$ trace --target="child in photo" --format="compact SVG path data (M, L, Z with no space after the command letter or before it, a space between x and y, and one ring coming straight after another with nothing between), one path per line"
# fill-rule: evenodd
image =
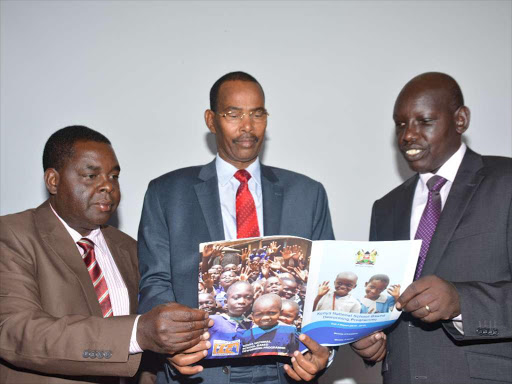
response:
M243 355L273 354L288 355L297 350L299 346L295 326L282 324L279 323L282 306L282 299L276 294L271 293L262 295L254 303L252 311L254 326L249 330L245 331L242 337L243 351Z
M199 309L209 313L211 315L215 314L216 313L217 305L214 296L210 293L199 293L198 299Z
M360 300L361 304L361 313L385 313L393 311L394 306L400 295L400 285L391 285L387 292L391 296L383 295L382 292L385 291L389 284L389 277L384 274L376 274L370 278L368 282L365 283L365 297Z
M226 313L218 315L211 315L210 318L214 320L214 324L209 330L212 346L208 352L208 357L216 357L215 351L218 349L218 345L223 342L227 342L239 339L242 334L252 326L252 322L245 315L250 309L253 302L254 292L250 283L244 281L240 281L232 284L227 290L225 311L226 309ZM240 355L240 343L238 351L233 351L233 355ZM219 354L218 357L226 356Z
M334 292L330 292L329 281L324 281L319 287L317 296L314 301L313 307L313 311L328 310L355 313L360 313L361 305L358 300L351 296L350 293L357 285L358 276L355 273L346 271L338 274L334 283Z
M281 312L279 317L279 321L284 324L297 326L297 320L299 317L300 309L298 303L292 300L286 299L282 299L282 303Z
M231 285L235 283L239 279L235 272L229 270L223 272L220 276L220 286L215 298L221 307L224 307L226 303L226 299L227 291Z

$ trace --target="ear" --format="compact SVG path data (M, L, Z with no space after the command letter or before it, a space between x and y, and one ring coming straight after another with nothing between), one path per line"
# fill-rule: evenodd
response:
M44 175L44 179L46 187L50 195L56 195L57 193L57 188L59 184L60 178L60 176L57 170L53 168L49 168L45 171Z
M215 134L217 133L216 130L214 122L215 114L215 112L209 109L207 110L206 110L204 115L205 121L206 124L211 133Z
M457 133L461 135L468 129L470 121L470 109L465 106L460 106L455 113L455 119L456 129Z

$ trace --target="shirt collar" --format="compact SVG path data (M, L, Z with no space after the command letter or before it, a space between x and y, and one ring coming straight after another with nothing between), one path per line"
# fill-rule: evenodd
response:
M74 229L69 226L56 212L50 203L50 206L53 212L56 216L61 222L64 226L67 231L70 235L75 243L77 242L84 237L86 237L90 240L96 245L98 244L98 238L101 234L101 232L100 228L98 228L90 232L87 236L83 236L78 232Z
M219 185L223 186L227 184L231 180L238 169L229 163L224 160L217 153L215 162L217 174ZM257 185L261 185L261 166L258 157L253 163L249 165L246 169L251 175L251 179L254 179Z
M466 151L467 147L463 142L458 150L442 165L436 174L437 175L442 177L451 183L453 183L457 173ZM434 174L432 173L423 173L425 174L420 174L420 178L425 186L427 182Z

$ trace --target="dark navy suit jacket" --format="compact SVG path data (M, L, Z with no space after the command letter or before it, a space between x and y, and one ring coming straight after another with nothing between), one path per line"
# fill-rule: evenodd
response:
M186 168L170 172L150 182L145 198L138 235L139 265L141 274L139 308L139 313L145 313L155 306L164 303L174 301L194 308L198 307L198 267L200 259L199 243L225 239L220 203L215 160L206 165ZM264 235L293 235L315 240L332 240L334 237L325 189L321 184L303 175L282 169L261 165L261 174L263 206ZM208 383L229 383L229 369L220 365L209 367L199 374L187 379ZM166 376L167 382L181 382L185 379L179 375L173 377L167 369ZM163 373L159 373L157 382L165 382ZM219 361L225 365L229 361Z

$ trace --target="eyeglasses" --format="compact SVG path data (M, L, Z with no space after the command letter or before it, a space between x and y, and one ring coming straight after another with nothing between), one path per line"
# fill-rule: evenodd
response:
M229 122L234 123L240 121L238 120L243 120L244 116L248 116L253 122L258 123L262 123L266 121L269 114L265 109L259 109L247 113L240 110L235 110L229 111L225 113L219 113L215 112L216 114L225 118Z

